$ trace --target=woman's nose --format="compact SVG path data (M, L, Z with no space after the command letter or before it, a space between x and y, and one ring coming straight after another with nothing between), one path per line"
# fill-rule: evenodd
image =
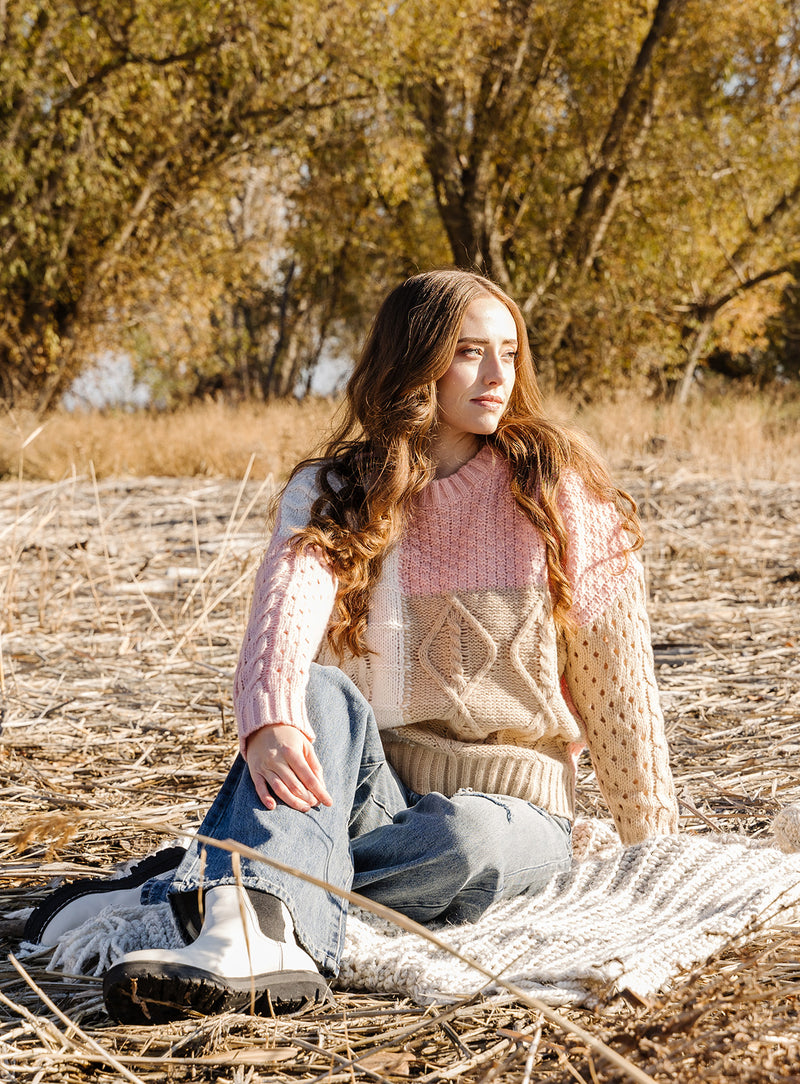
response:
M484 354L483 359L484 363L483 372L483 382L487 385L495 386L503 382L503 371L501 361L498 353L491 349L487 349Z

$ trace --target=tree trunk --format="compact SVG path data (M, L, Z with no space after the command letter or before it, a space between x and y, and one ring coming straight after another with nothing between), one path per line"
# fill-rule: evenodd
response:
M687 355L687 360L678 389L676 399L681 406L685 405L688 400L696 369L712 329L716 311L712 311L706 315L695 331L692 337Z

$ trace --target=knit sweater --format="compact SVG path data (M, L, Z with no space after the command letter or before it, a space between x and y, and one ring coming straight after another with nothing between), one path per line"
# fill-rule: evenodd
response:
M654 672L641 564L626 552L617 510L593 496L575 471L562 474L557 499L570 538L565 569L572 588L575 631L559 636L552 616L543 539L512 498L507 463L487 445L454 476L431 482L418 497L403 538L387 556L371 600L366 637L368 656L342 661L332 656L325 637L336 594L337 578L317 552L296 553L287 543L294 531L306 523L315 493L315 471L300 472L285 490L270 545L257 574L251 612L235 678L235 704L243 750L248 736L259 727L284 721L314 739L304 704L310 662L340 665L373 707L389 762L412 791L452 793L462 788L520 797L562 817L573 817L577 756L587 745L600 787L625 844L677 830L677 808Z

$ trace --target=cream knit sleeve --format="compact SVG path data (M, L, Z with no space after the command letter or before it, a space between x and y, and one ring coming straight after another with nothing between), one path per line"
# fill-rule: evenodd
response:
M289 484L282 498L277 521L267 552L257 572L250 614L234 679L234 701L242 753L248 736L262 726L286 723L296 726L312 739L314 735L308 719L305 701L309 670L327 628L336 595L338 579L316 551L295 552L288 543L295 530L307 523L315 493L314 471L303 471Z
M678 831L678 811L656 681L646 608L643 574L639 562L630 557L633 575L626 575L621 590L603 612L568 638L565 676L569 692L583 721L586 740L601 791L612 814L622 842L627 845L655 836Z

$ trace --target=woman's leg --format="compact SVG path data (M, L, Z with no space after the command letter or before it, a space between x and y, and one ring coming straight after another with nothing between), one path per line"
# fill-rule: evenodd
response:
M312 666L307 695L307 711L316 736L315 746L333 802L332 807L318 806L305 814L280 803L270 812L260 803L244 760L239 756L199 830L199 834L222 840L234 840L269 857L346 889L351 886L353 870L349 847L349 833L368 831L382 824L391 824L393 815L406 806L405 792L386 763L372 710L350 680L337 668ZM277 898L288 906L300 942L321 967L335 972L343 943L347 904L338 896L253 859L241 857L241 885ZM170 883L152 882L141 891L143 904L169 899L180 925L189 937L196 936L200 927L199 895L210 887L240 883L233 872L230 852L194 841Z
M313 667L306 701L333 806L302 813L281 804L268 812L258 798L243 760L239 757L199 831L215 840L235 840L273 859L346 889L353 884L367 895L423 921L442 916L455 921L476 919L493 900L541 888L553 874L569 866L569 825L520 800L462 792L449 799L439 794L410 796L385 761L372 710L352 683L335 668ZM234 876L230 852L194 841L169 885L151 881L142 892L143 903L169 899L185 933L196 938L185 950L131 953L107 973L104 988L110 1011L121 1019L144 1021L151 1011L165 1019L179 1007L208 1011L246 1006L251 974L258 980L257 1004L268 1005L270 997L288 1004L314 985L314 962L335 972L344 940L346 906L338 896L258 860L242 857L240 877ZM248 889L242 901L235 885ZM294 944L294 929L303 947ZM201 899L206 918L200 921Z
M125 875L107 878L84 878L61 886L44 899L29 916L23 932L23 940L51 947L55 946L69 932L96 916L107 907L118 908L132 907L139 904L142 887L153 879L171 879L185 852L185 847L175 846L158 851L137 862Z
M109 1014L127 1023L167 1021L191 1009L206 1013L227 1010L283 1011L323 997L326 989L316 965L335 970L343 941L347 907L337 895L266 864L269 858L347 889L353 879L348 837L352 826L370 827L387 822L404 802L403 792L385 761L372 710L355 687L338 669L313 667L307 694L309 717L317 736L315 745L334 804L302 813L281 803L272 811L265 809L257 795L244 761L239 757L200 828L200 834L218 840L235 840L263 854L263 861L242 856L239 875L234 874L230 851L194 840L169 885L150 882L141 893L145 904L168 899L190 942L182 949L145 950L127 954L104 975L104 995Z
M306 708L317 736L315 746L334 805L302 813L282 804L268 812L258 799L244 761L239 757L199 831L216 839L232 839L341 888L350 888L423 922L443 917L450 921L474 921L496 900L539 891L555 875L571 865L570 824L521 799L462 791L449 798L435 792L421 797L406 790L386 762L371 707L339 669L314 666L310 676ZM335 974L343 945L347 906L340 897L260 862L241 858L241 884L287 904L300 942L322 968ZM154 881L143 889L142 902L157 902L169 897L179 922L190 938L200 929L199 900L204 887L235 883L229 852L193 843L170 884Z
M556 874L568 870L571 864L570 823L520 799L463 790L448 798L435 792L424 796L396 814L391 825L380 827L352 841L355 890L422 923L438 919L454 922L475 921L497 900L539 892Z

